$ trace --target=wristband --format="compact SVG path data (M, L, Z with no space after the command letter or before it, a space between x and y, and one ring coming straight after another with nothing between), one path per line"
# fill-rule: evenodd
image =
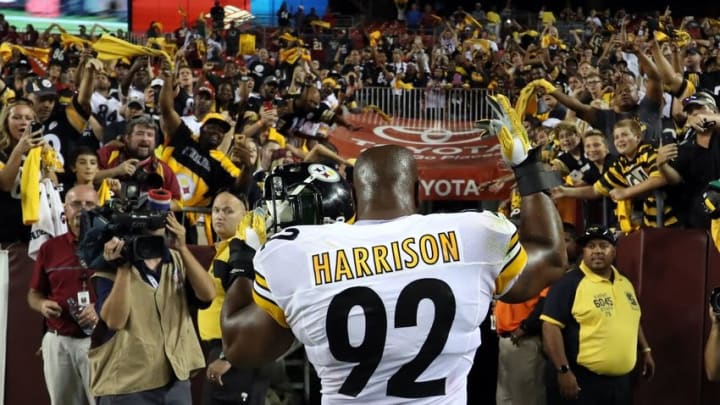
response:
M540 148L534 148L529 151L526 159L518 165L512 168L514 172L519 192L521 196L525 196L540 192L546 191L562 184L562 180L557 172L546 170L540 159L541 153Z

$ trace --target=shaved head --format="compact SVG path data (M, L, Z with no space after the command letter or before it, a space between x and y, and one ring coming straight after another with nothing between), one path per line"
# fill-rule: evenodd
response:
M416 210L417 174L417 166L412 152L405 148L393 145L389 145L371 148L362 153L358 158L354 170L354 182L357 200L358 219L391 219L397 217L414 214Z

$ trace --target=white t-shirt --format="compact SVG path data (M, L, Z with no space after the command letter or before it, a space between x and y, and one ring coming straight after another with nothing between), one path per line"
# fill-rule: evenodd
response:
M100 123L107 126L114 122L124 121L124 117L120 113L121 104L120 101L113 97L106 97L98 92L96 91L92 94L91 101L91 106L92 114L97 116L101 119Z
M274 235L257 254L254 260L256 272L254 300L282 326L290 328L297 339L305 346L308 358L315 367L322 382L323 404L371 403L376 404L466 404L466 379L480 341L479 325L485 317L494 294L502 295L512 287L527 262L527 255L519 242L515 226L505 218L489 212L467 212L453 214L413 215L389 221L361 221L355 225L339 224L290 227Z

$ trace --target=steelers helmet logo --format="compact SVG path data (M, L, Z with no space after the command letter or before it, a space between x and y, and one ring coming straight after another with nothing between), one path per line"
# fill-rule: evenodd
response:
M43 79L41 83L42 83L42 86L46 88L50 88L53 87L52 83L47 79Z
M322 164L312 164L308 166L308 171L311 177L320 181L332 183L339 182L341 178L338 172L331 168Z
M196 186L194 182L190 176L183 174L177 174L176 176L179 184L182 197L183 201L188 201L192 198L195 193Z

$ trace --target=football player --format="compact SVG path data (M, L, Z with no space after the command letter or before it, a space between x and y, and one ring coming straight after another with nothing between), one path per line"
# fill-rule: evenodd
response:
M322 165L306 165L297 170L295 180L285 181L285 174L266 180L272 221L283 226L293 223L334 223L322 225L290 225L273 234L255 256L253 273L235 282L226 297L222 318L224 355L234 364L257 366L281 356L296 339L302 343L322 382L323 403L363 403L464 404L466 400L466 378L480 342L479 323L484 319L493 296L509 302L524 302L562 275L567 265L561 221L546 191L560 182L541 167L538 150L530 150L526 133L504 96L489 99L498 119L486 123L499 139L505 160L514 170L523 204L519 232L508 219L489 212L417 215L417 166L410 150L396 146L374 147L361 154L354 169L354 181L357 223L348 226L348 215L322 212L327 204L343 202L342 193L323 194L323 186L343 184L340 174Z

